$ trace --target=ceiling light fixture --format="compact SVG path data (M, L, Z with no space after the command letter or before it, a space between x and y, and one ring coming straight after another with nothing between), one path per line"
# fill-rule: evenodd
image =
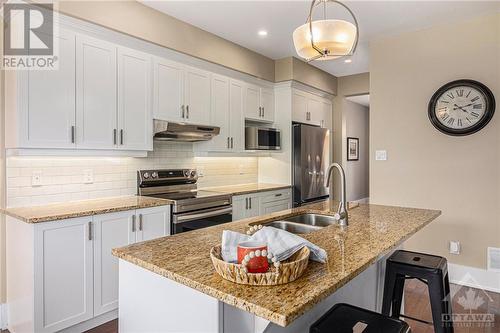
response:
M259 30L258 33L259 36L264 37L268 35L268 32L265 30Z
M311 4L309 15L305 23L296 29L293 33L293 39L297 54L308 62L315 60L330 60L339 58L345 56L351 56L355 51L358 43L359 35L359 29L357 20L352 11L344 4L335 0L313 0ZM327 3L337 4L345 8L353 18L354 23L343 20L326 18L326 7ZM323 20L313 20L313 12L316 7L323 4Z
M343 61L346 63L351 63L352 61L352 59L347 59Z

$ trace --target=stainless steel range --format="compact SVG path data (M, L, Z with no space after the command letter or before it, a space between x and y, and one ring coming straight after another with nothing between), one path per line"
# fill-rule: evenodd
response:
M174 234L207 227L232 221L232 208L231 195L212 191L197 190L197 185L198 175L196 170L190 169L161 169L157 170L139 170L137 175L138 183L138 195L155 197L173 200L171 222L172 235Z

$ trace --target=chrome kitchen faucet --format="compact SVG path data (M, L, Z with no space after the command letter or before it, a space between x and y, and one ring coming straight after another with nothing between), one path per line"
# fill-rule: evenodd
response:
M348 214L347 207L346 192L345 173L341 165L337 163L333 163L328 167L327 174L327 178L325 186L328 187L333 187L333 178L331 177L332 171L335 167L339 171L341 184L341 199L337 210L337 214L335 216L341 226L348 226ZM330 211L333 211L335 208L333 204L333 199L331 196L329 199Z

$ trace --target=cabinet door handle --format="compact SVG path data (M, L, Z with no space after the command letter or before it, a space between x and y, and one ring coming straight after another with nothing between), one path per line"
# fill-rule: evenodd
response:
M181 107L181 116L184 120L185 116L185 107L183 104Z
M120 131L120 144L123 145L124 139L124 131L122 128Z
M75 143L75 126L73 126L75 125L71 126L71 143Z
M275 197L279 197L282 196L282 193L277 193L279 194L275 194Z
M247 211L248 207L248 198L245 198L246 203L245 208Z
M117 129L113 129L113 144L116 145L117 143Z
M231 149L234 148L233 143L233 138L232 136L230 140L231 142Z
M141 214L139 214L139 230L142 231L143 229L143 215Z
M259 107L259 117L263 116L262 115L262 109L263 108Z
M136 232L136 215L132 215L132 232Z
M187 105L186 108L186 118L189 119L189 105Z
M230 137L227 137L227 147L229 150L230 146Z
M252 207L252 198L249 198L249 209L253 208Z
M265 109L266 108L262 107L262 117L265 117Z
M93 224L92 222L88 222L88 240L90 240L90 242L93 238L93 228L92 224Z

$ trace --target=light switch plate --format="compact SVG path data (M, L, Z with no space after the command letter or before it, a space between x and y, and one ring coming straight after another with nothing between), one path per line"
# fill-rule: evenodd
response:
M452 254L456 254L456 255L460 254L461 249L460 242L458 241L450 241L449 244L449 253Z
M94 177L93 170L91 169L86 169L85 171L84 169L83 182L85 184L90 184L94 182Z
M376 150L375 157L376 160L379 161L383 161L387 160L387 151L385 150Z
M40 171L33 171L32 175L32 179L31 184L33 186L41 186L42 184L42 172Z

